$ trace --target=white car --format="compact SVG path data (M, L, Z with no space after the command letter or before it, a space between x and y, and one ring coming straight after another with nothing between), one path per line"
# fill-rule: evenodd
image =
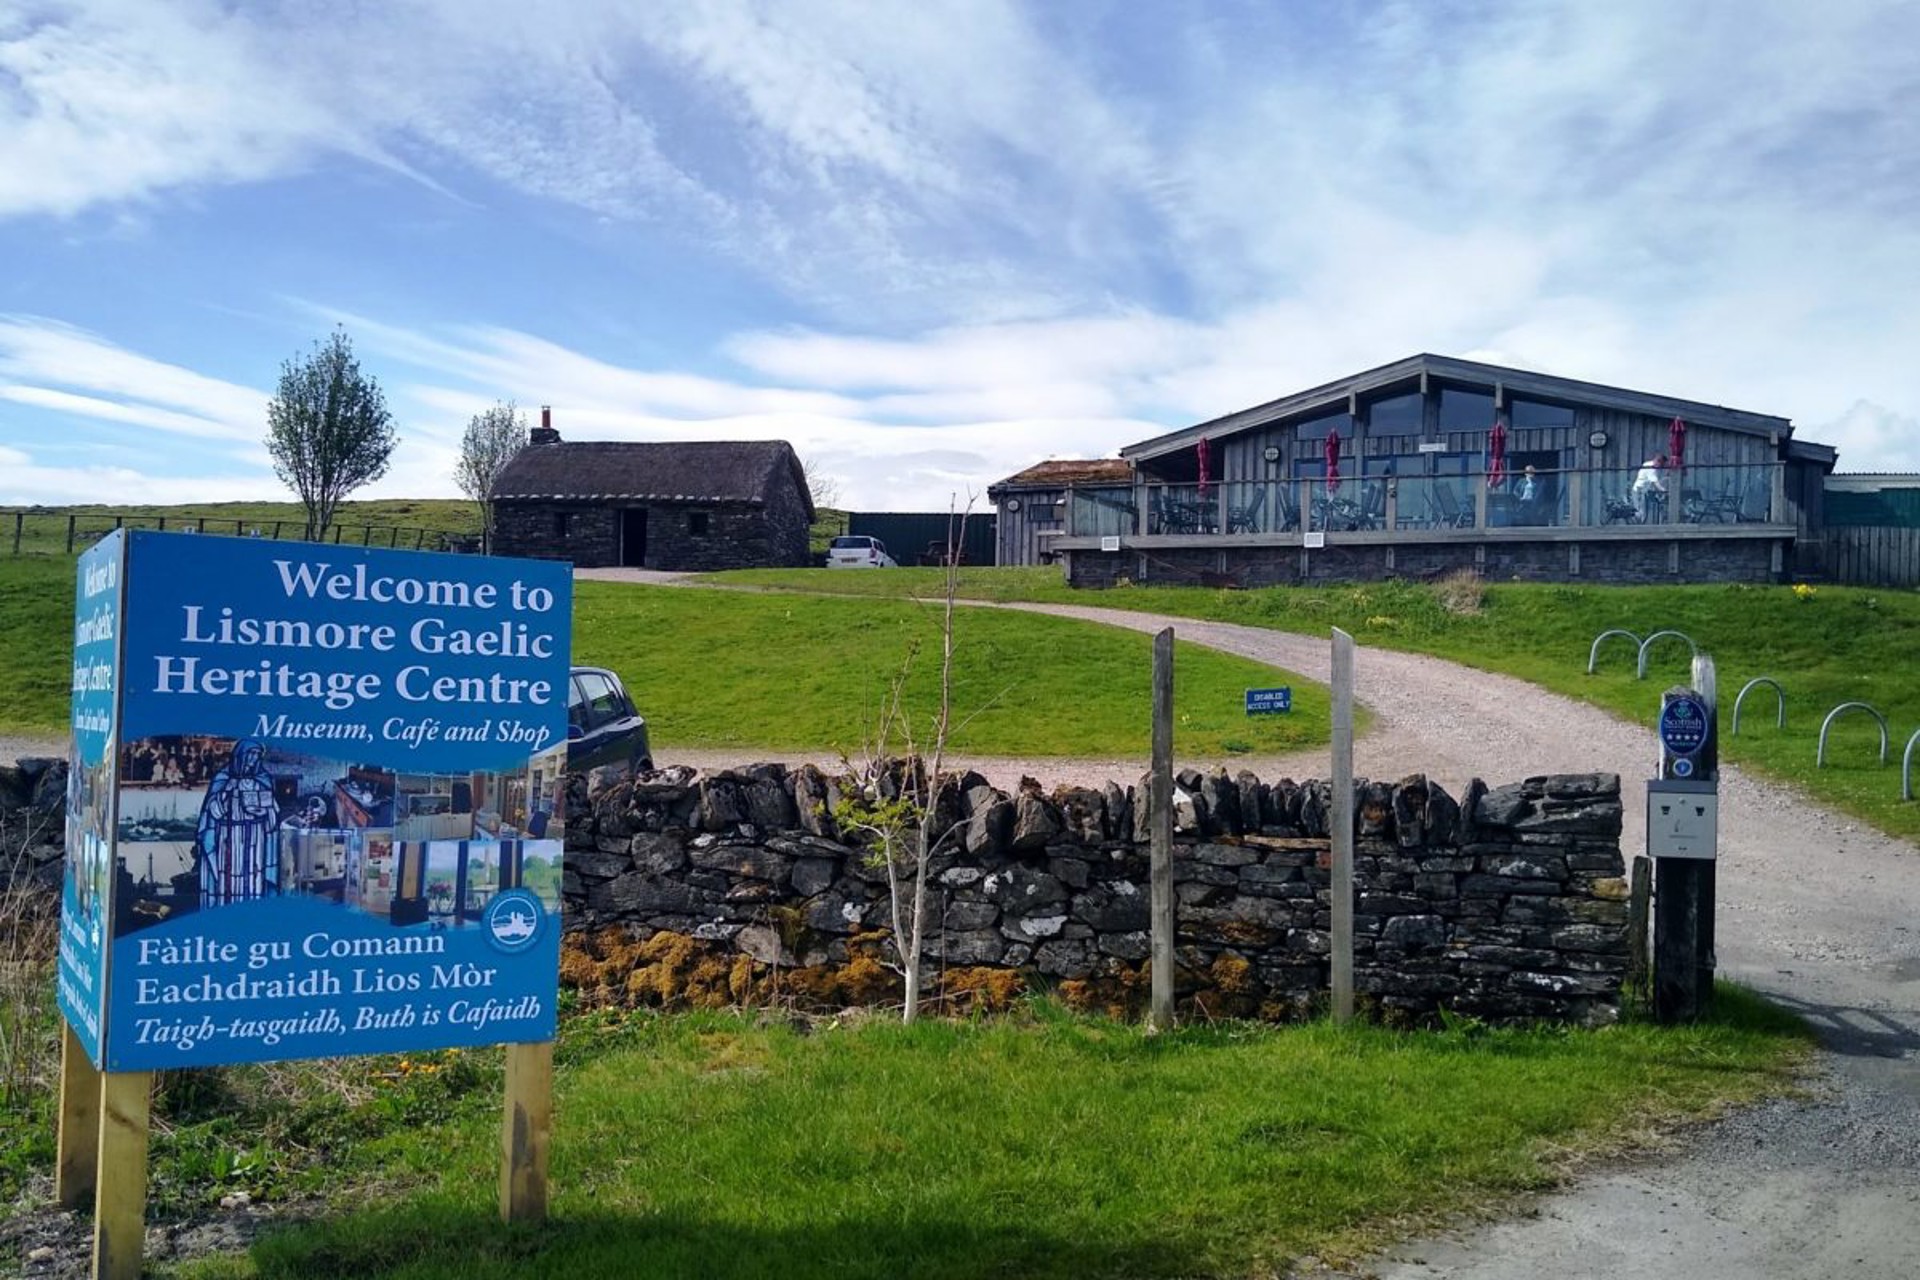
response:
M827 554L826 568L886 568L897 567L897 562L888 554L881 540L865 535L843 535L833 538Z

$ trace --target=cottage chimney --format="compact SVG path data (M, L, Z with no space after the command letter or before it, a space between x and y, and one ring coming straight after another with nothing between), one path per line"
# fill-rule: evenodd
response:
M530 444L557 444L561 442L560 434L552 427L552 411L550 406L541 406L541 425L530 432Z

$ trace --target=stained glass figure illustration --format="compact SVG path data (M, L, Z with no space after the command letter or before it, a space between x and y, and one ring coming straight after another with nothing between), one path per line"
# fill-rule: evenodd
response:
M215 774L206 791L197 826L195 850L199 873L201 908L214 908L258 899L278 890L276 828L279 818L271 774L266 770L263 745L252 738L237 741L228 763Z

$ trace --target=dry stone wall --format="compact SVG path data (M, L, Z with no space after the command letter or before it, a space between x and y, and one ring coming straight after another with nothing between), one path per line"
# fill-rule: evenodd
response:
M891 918L885 867L833 819L849 781L771 764L709 774L674 768L620 781L590 795L586 778L571 781L565 890L570 946L566 977L600 997L708 1003L778 997L830 1004L893 996ZM1618 775L1548 775L1490 789L1476 780L1458 800L1424 777L1356 784L1356 991L1388 1019L1422 1021L1444 1009L1499 1022L1545 1019L1599 1024L1616 1016L1627 951ZM1009 795L970 775L943 793L927 940L928 971L968 990L1057 989L1074 1003L1120 1010L1137 1007L1148 989L1148 822L1146 785L1042 789L1030 782ZM1329 984L1329 784L1182 771L1175 798L1178 991L1186 1005L1215 1015L1297 1017L1319 1007Z
M834 822L847 783L814 769L761 765L703 775L684 768L647 773L594 791L582 776L569 779L563 979L593 998L666 1004L789 1001L825 1008L900 998L886 874L859 839ZM1356 989L1376 1013L1391 1019L1425 1021L1443 1008L1497 1022L1545 1019L1597 1024L1615 1017L1626 963L1627 915L1617 774L1542 776L1490 789L1475 780L1458 800L1424 777L1356 784ZM1022 990L1053 989L1078 1006L1135 1012L1148 994L1148 788L1022 786L1009 795L970 775L943 793L939 829L951 831L931 862L932 921L925 945L932 988L954 1005L1000 1003ZM1190 1011L1287 1019L1319 1008L1329 983L1329 784L1182 771L1175 794L1178 992ZM35 760L0 768L0 833L11 856L0 874L58 886L65 763Z

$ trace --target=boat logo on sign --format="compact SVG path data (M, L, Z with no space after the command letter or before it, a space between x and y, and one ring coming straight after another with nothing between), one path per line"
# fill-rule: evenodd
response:
M489 903L482 922L489 940L496 949L510 954L526 950L539 934L544 911L538 897L528 890L516 889L499 893Z

